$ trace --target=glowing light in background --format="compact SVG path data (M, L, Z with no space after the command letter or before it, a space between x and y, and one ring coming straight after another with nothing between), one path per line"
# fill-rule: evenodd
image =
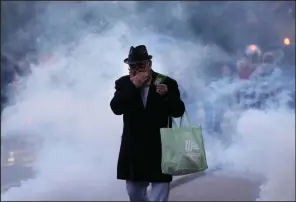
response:
M31 120L27 120L27 124L30 125L31 124Z
M248 47L253 51L256 51L257 50L257 46L253 44Z
M284 41L283 41L285 45L288 45L286 46L290 45L290 39L288 38L284 38Z

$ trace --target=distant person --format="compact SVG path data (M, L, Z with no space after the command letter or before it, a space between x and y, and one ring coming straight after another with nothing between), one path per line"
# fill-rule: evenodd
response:
M254 108L263 110L267 108L271 108L278 107L280 102L279 96L283 89L282 80L281 82L282 76L282 71L278 68L276 64L276 60L275 56L273 52L267 52L262 55L261 63L257 63L255 68L253 72L249 77L249 82L244 84L242 88L240 89L239 94L239 100L241 105L243 109L247 109Z
M237 63L237 67L238 77L240 81L242 81L240 85L241 85L236 93L236 101L239 106L243 109L247 109L257 107L256 96L256 92L253 85L252 87L250 84L250 79L252 75L261 64L262 60L262 51L257 45L253 44L247 47L245 51L245 54L243 59L238 61Z
M257 67L261 62L261 60L262 52L257 45L253 44L247 47L245 51L244 58L238 61L237 64L237 70L239 78L243 80L247 80L255 70Z
M263 54L262 59L262 63L259 65L257 67L251 75L251 77L256 76L262 76L260 77L271 74L274 69L276 64L275 65L275 60L274 56L272 52L267 52Z
M256 88L256 99L257 105L256 103L257 108L263 109L267 107L279 107L281 98L278 97L284 88L284 83L285 83L282 71L277 65L276 62L276 56L274 52L267 52L263 54L262 63L263 64L259 65L255 72L252 74L251 79L255 85L254 88Z
M130 201L168 201L172 176L168 175L162 173L161 164L161 145L160 128L172 127L172 117L181 117L185 110L184 104L180 97L178 85L174 79L167 77L162 82L155 84L158 73L152 70L152 56L148 54L146 46L141 45L130 48L128 57L123 61L129 65L129 74L118 79L115 83L115 93L110 103L110 107L115 115L123 115L123 120L124 124L118 161L117 172L117 178L126 181L126 186ZM149 197L147 194L147 188L151 182L152 187Z

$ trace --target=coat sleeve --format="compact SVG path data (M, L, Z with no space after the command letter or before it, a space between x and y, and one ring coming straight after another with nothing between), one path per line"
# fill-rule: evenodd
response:
M168 86L168 92L166 97L165 98L165 102L166 102L168 107L169 115L175 118L180 117L184 114L185 108L184 102L181 100L180 93L177 82L175 80L171 79L170 79L167 84Z
M129 81L123 82L122 79L119 79L115 81L115 92L113 97L110 103L111 110L112 110L114 114L119 115L121 115L129 111L129 109L131 109L133 101L134 101L137 94L138 90L132 83L133 82Z

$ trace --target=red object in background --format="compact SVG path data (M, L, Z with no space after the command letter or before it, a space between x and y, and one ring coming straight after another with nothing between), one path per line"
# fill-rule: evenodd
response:
M31 124L31 120L27 120L27 124L30 125Z
M253 72L250 68L243 68L245 69L241 69L238 73L240 79L246 79L244 80L248 79L249 79L249 78Z
M238 75L240 79L245 79L243 80L249 79L249 78L253 72L255 70L249 66L251 64L245 59L241 59L243 60L238 61L237 65L237 69Z

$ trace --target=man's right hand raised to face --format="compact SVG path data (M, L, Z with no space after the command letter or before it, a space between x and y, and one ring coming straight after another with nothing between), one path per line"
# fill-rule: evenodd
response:
M133 84L134 84L136 88L140 88L141 87L146 83L149 78L149 76L148 72L138 72L138 73L134 75L130 75L130 79Z

